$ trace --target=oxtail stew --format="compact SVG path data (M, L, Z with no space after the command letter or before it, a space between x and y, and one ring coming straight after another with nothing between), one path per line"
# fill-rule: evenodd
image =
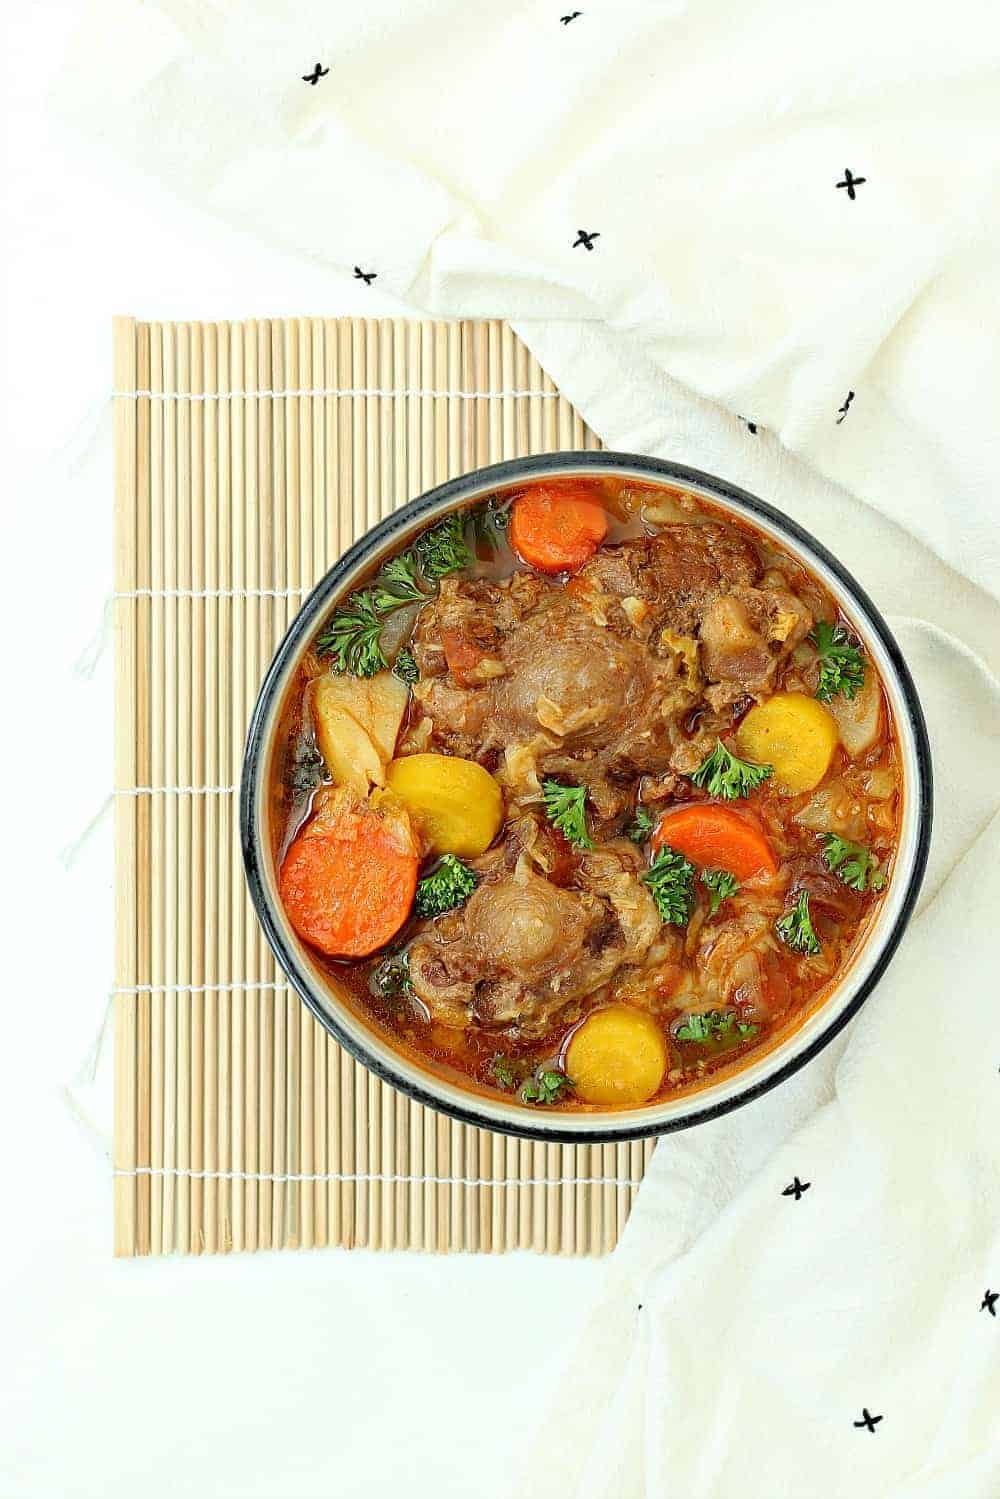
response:
M361 1014L413 1060L471 1090L503 1094L530 1109L630 1108L696 1089L782 1036L819 1003L862 943L892 873L902 803L901 758L880 676L855 631L817 578L760 531L680 489L611 477L534 481L434 523L338 606L316 637L284 706L271 803L281 900L291 925Z

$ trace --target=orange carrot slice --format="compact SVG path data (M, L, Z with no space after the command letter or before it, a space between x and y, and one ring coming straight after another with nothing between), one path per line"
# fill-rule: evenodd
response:
M747 879L757 874L777 872L777 862L768 841L756 824L732 809L709 803L687 805L667 811L661 819L651 841L654 850L667 844L701 868L719 868L729 871L739 879Z
M290 922L300 937L329 956L358 958L369 955L389 941L406 921L413 903L419 863L418 848L406 813L394 809L387 814L341 790L332 794L291 845L282 864L279 882L280 897Z
M594 497L594 487L585 480L533 485L513 503L508 533L511 545L524 562L542 572L551 574L578 570L593 556L605 538L608 527L607 513Z

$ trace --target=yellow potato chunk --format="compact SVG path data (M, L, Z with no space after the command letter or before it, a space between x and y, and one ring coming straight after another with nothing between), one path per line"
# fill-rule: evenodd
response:
M643 1103L653 1096L661 1084L668 1063L668 1049L664 1034L650 1014L624 1005L613 1005L593 1012L573 1034L567 1050L565 1068L574 1085L574 1096L588 1103L622 1106Z
M449 853L463 857L473 857L484 852L496 836L503 818L503 800L499 785L489 773L475 762L452 756L429 753L419 753L394 760L388 767L387 785L412 814L432 852L439 854Z
M774 769L773 783L781 790L793 794L813 789L824 777L838 742L838 725L828 708L813 698L794 692L780 692L750 710L739 726L736 737L739 754L748 760L772 765Z

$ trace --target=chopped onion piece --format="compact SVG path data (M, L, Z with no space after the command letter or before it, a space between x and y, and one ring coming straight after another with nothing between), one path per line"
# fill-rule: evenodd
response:
M868 662L864 684L853 700L839 694L834 696L827 705L837 722L841 742L850 757L856 758L870 748L878 736L881 710L881 690L876 673Z

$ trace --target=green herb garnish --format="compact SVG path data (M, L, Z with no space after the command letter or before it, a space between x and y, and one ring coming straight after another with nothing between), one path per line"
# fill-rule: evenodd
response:
M842 882L859 892L878 891L885 887L886 880L874 855L864 847L832 833L822 835L824 845L823 858L827 866Z
M662 919L666 923L683 926L689 918L693 901L694 866L681 854L667 845L663 845L657 852L649 868L640 878L649 887Z
M408 603L424 601L427 596L418 574L416 560L412 552L408 551L393 558L385 564L372 589L376 609L382 615Z
M653 830L655 825L653 818L647 813L643 807L639 806L636 810L634 819L625 831L628 838L636 844L642 844Z
M560 1100L564 1092L574 1086L570 1078L564 1073L556 1069L541 1068L524 1083L521 1089L521 1097L523 1101L537 1105L550 1105Z
M781 938L793 951L810 955L817 955L822 950L812 925L809 906L809 895L807 891L802 891L795 906L776 922L776 930Z
M819 620L808 638L817 650L820 664L820 675L815 695L820 701L829 702L834 695L840 694L852 701L863 686L865 678L865 664L861 650L853 641L845 627Z
M738 1021L734 1011L713 1010L708 1012L692 1013L677 1027L675 1034L676 1040L700 1043L712 1041L720 1041L734 1032L742 1039L748 1039L757 1034L758 1026L754 1024Z
M409 685L415 684L419 679L419 669L414 656L409 647L404 646L398 652L393 667L393 674Z
M675 1032L677 1040L693 1042L702 1042L712 1039L719 1039L731 1031L735 1022L735 1012L714 1010L709 1012L691 1013Z
M492 1074L500 1087L508 1091L514 1091L518 1084L522 1071L521 1067L511 1059L501 1054L497 1054L493 1059L491 1065Z
M694 1042L703 1042L710 1039L713 1035L719 1036L732 1027L733 1017L732 1012L712 1012L691 1014L675 1031L676 1038L681 1041Z
M710 891L710 916L715 915L723 901L730 897L738 890L739 886L735 876L728 871L717 868L709 868L702 870L700 877L702 884Z
M412 548L420 571L426 579L433 581L471 566L475 560L474 556L465 538L465 515L453 512L428 531L416 539Z
M411 994L413 990L412 981L410 977L408 951L404 951L387 955L378 962L369 975L369 990L375 997L385 999L396 999Z
M322 634L317 638L316 647L319 652L333 656L336 669L360 677L371 677L387 666L380 639L382 620L371 589L366 589L351 596L347 603L333 614Z
M547 779L542 783L544 810L550 824L564 835L570 843L579 848L592 849L594 845L588 831L586 817L586 786L565 786L555 780Z
M472 893L477 883L477 876L470 867L454 855L445 854L432 872L418 882L415 900L415 912L422 917L436 916L462 905Z
M465 516L452 514L418 538L410 549L387 562L372 585L351 595L345 604L334 613L315 643L318 652L332 656L337 670L361 677L370 677L389 666L381 645L381 628L385 616L405 606L426 601L440 578L471 565L475 559L465 540ZM418 672L404 660L404 668L395 673L405 680L416 681ZM402 675L405 669L415 673L410 679Z
M708 791L710 795L729 800L747 796L773 774L773 766L760 764L739 759L719 739L715 748L706 758L690 778L694 784Z

